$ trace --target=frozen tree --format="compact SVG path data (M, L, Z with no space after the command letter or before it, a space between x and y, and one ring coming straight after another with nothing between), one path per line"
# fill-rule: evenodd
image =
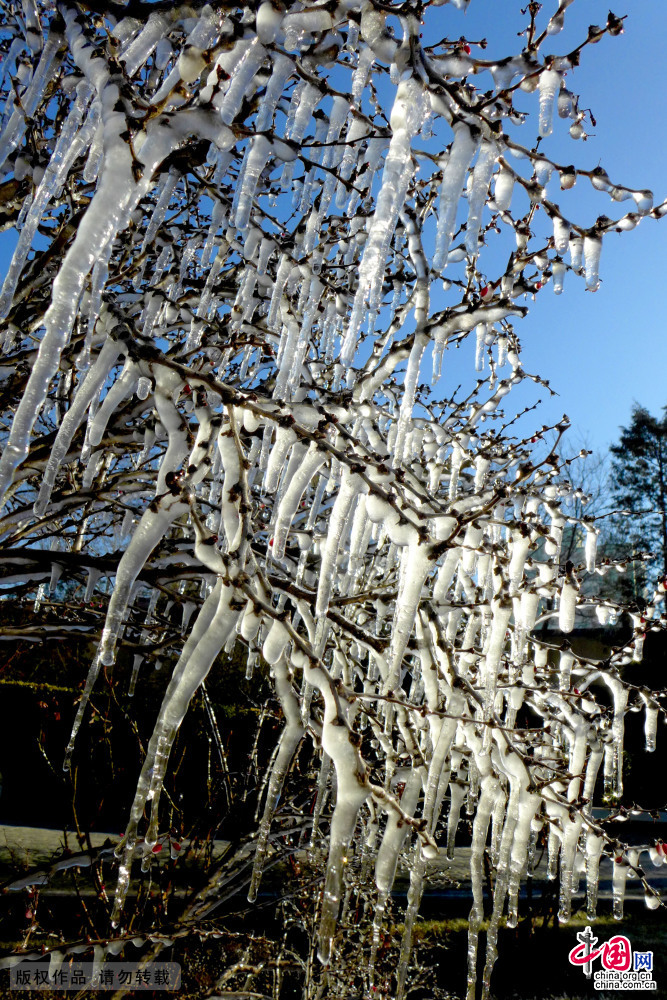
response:
M95 681L124 645L134 650L137 693L145 647L173 667L127 817L111 920L117 937L97 944L96 960L121 949L133 859L163 843L161 794L174 739L196 691L236 646L244 649L248 676L268 667L284 720L255 837L248 898L255 900L271 849L273 816L298 752L310 744L317 769L302 848L326 849L315 956L304 972L304 996L316 996L335 975L335 996L360 995L335 956L364 971L364 988L373 991L386 910L399 862L407 864L411 882L390 995L402 998L411 987L412 932L433 859L453 852L464 815L472 829L468 993L488 996L501 916L517 924L519 889L542 837L548 844L550 876L560 878L560 921L567 922L583 868L594 917L600 856L615 857L614 914L621 917L626 876L638 873L652 908L659 901L637 862L592 816L599 773L608 799L622 800L624 716L644 711L647 749L654 750L660 702L621 670L640 654L645 631L661 628L659 588L625 646L599 664L537 636L546 614L567 634L588 602L605 621L610 607L582 594L582 581L596 572L597 523L583 517L585 557L579 565L560 556L573 489L555 446L569 422L525 432L531 418L508 411L509 393L522 383L549 384L523 369L516 327L534 297L578 280L596 291L604 241L667 209L606 173L549 159L540 142L556 128L584 136L586 117L568 84L588 45L621 34L624 21L612 13L571 51L551 56L571 0L540 21L540 4L528 3L523 51L485 60L485 41L447 38L448 6L355 0L344 3L79 3L25 0L5 4L2 120L3 224L19 234L0 294L3 333L0 489L6 503L0 524L5 592L31 593L37 608L64 578L79 580L104 604L104 623L82 610L77 625L99 638L65 757L67 768ZM572 220L567 195L575 183L590 185L603 213L587 228ZM477 963L485 854L496 873L485 957ZM452 349L474 340L477 372L455 390ZM362 912L367 932L345 937L346 913ZM374 870L374 898L356 874ZM355 940L364 961L350 959Z
M637 405L633 408L630 426L622 428L619 443L611 447L612 461L611 483L616 504L634 515L631 522L634 546L649 552L653 568L653 577L667 575L667 419L656 419L643 407Z

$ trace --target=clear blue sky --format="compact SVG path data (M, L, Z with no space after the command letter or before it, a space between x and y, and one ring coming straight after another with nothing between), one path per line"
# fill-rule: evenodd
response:
M619 425L627 423L634 400L657 414L667 403L667 324L663 321L667 288L667 218L658 221L648 218L632 232L605 236L600 272L602 283L597 293L584 292L584 283L567 276L564 294L556 297L548 285L516 328L522 342L524 367L547 377L560 396L539 410L538 423L556 419L565 412L596 449L603 450L617 438ZM667 130L665 124L667 85L667 0L626 0L625 6L612 6L617 16L628 14L623 35L584 48L581 66L567 76L568 88L581 96L580 108L591 108L598 124L586 143L569 138L568 123L554 117L554 132L541 148L557 160L589 169L601 163L615 183L653 190L657 205L667 197ZM522 46L517 34L528 21L519 13L529 0L473 0L465 14L448 4L429 14L449 37L487 38L489 58L512 54ZM565 54L586 37L588 24L606 24L610 0L576 0L566 13L564 30L546 42L542 53ZM619 218L625 209L580 180L575 189L579 201L570 218L590 224L600 213ZM537 104L535 95L522 95L515 101L517 107L531 112L532 123L521 126L528 146L536 133ZM538 24L545 24L558 5L556 0L545 0ZM555 182L552 197L566 209Z
M600 451L617 439L619 426L628 422L633 401L638 401L657 415L667 402L667 333L663 319L667 250L667 217L659 222L646 218L635 231L605 236L601 266L602 287L594 294L584 291L584 282L567 275L564 295L556 296L548 285L531 306L528 318L516 324L523 347L524 368L548 378L559 396L548 401L531 418L535 426L554 421L567 412L576 431ZM657 204L667 197L665 98L667 91L667 0L630 0L614 13L627 16L624 34L585 48L581 66L567 76L568 87L581 96L580 107L592 109L598 124L586 142L571 140L567 123L555 117L553 133L541 147L559 161L589 169L601 163L614 182L637 188L652 188ZM528 21L519 11L529 0L472 0L466 13L449 4L428 11L428 30L440 36L489 39L485 57L498 58L519 52L523 43L516 35ZM605 24L610 0L576 0L567 11L564 31L548 40L542 53L565 54L586 37L588 24ZM616 205L581 180L567 200L567 214L575 221L588 225L600 214L622 215L628 204ZM530 147L536 134L537 95L520 94L514 103L532 116L516 137ZM467 385L473 376L474 335L461 353L462 377ZM0 271L4 272L14 235L6 232L0 239ZM544 24L557 8L557 0L545 0L539 23ZM555 180L547 193L566 210ZM519 396L519 405L536 400L536 392ZM483 75L474 81L485 88Z

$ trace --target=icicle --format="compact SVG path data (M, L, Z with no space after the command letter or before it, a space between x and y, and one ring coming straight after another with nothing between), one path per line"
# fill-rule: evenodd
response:
M101 406L97 411L90 425L89 439L90 445L94 448L100 444L105 433L108 421L123 399L128 398L136 386L138 374L136 364L127 358L123 370L105 396Z
M590 813L590 804L592 800L598 773L603 757L604 752L601 743L597 740L592 740L590 748L590 753L586 768L586 772L583 791L583 797L588 803L586 808Z
M39 612L41 604L46 594L46 583L42 583L38 586L33 607L33 613L36 614Z
M568 649L563 649L560 654L559 661L559 689L566 692L570 687L572 667L575 661L574 655ZM571 767L572 773L578 773L578 769Z
M498 155L498 144L494 141L484 141L480 149L479 155L472 174L471 188L468 197L469 210L466 229L465 246L468 253L472 256L476 256L479 251L479 236L481 227L483 211L486 204L489 186Z
M512 196L514 185L514 175L512 171L502 166L496 177L493 198L496 208L500 212L506 212L510 210Z
M87 410L92 400L98 397L101 389L123 348L122 343L111 337L105 342L95 362L76 391L72 404L63 419L50 454L43 476L38 498L35 504L35 515L42 518L47 508L56 477L70 447L73 437L83 421Z
M245 94L255 75L267 56L266 50L260 42L258 38L254 38L247 46L242 56L236 64L232 73L229 85L219 108L221 120L226 124L231 124L239 112Z
M108 138L109 151L105 160L104 171L94 198L80 223L74 240L53 283L52 300L44 319L45 333L27 385L15 415L11 432L0 461L0 495L4 495L16 470L28 453L30 433L47 393L49 384L71 329L85 279L96 258L116 233L125 205L134 186L129 147L118 135L126 126L125 114L111 111L105 122L105 134ZM106 232L100 247L98 233L101 229ZM116 85L108 85L108 90L117 93ZM66 11L65 16L74 19L74 13ZM71 46L76 51L76 40Z
M318 946L318 957L325 966L330 961L339 908L341 890L350 842L356 825L358 813L369 792L363 762L357 748L350 739L346 720L340 717L337 700L329 680L320 670L314 669L305 661L304 666L307 681L319 689L325 706L322 730L322 745L335 767L337 788L336 803L331 821L329 854L323 897Z
M516 927L518 923L518 898L521 879L525 875L533 822L541 804L540 796L530 793L523 787L519 793L517 820L513 837L510 856L510 872L508 884L508 913L507 922L509 927ZM517 771L523 770L520 765Z
M494 732L494 738L498 739L498 749L502 758L498 762L508 776L510 783L510 792L500 845L492 915L487 933L487 944L482 993L484 1000L488 1000L489 994L491 973L497 957L497 943L498 929L511 876L516 874L512 864L513 858L513 844L516 836L520 838L520 863L524 865L530 829L530 822L539 803L539 798L528 792L529 776L519 757Z
M128 689L128 697L133 697L135 693L139 670L143 662L143 656L139 654L135 654L133 661L133 665L131 677Z
M25 49L25 40L19 37L12 40L9 49L0 65L0 90L1 90L7 78L16 73L16 63L18 55ZM6 98L4 111L0 123L0 129L4 129L11 109L12 104L9 93Z
M20 276L42 217L62 176L66 176L74 160L81 152L82 142L77 142L75 138L81 126L82 119L88 103L91 99L92 91L88 83L84 82L77 87L77 97L63 125L46 170L38 188L21 232L4 281L0 295L0 317L4 318L8 315ZM87 132L88 142L93 135L90 127Z
M552 69L547 69L540 74L539 81L539 135L544 138L552 133L553 123L554 103L556 95L560 88L561 77L559 73Z
M596 291L599 287L599 267L602 243L601 235L589 234L585 236L583 243L583 249L585 264L585 270L586 288L591 291Z
M360 492L366 492L368 487L359 474L349 472L347 465L344 470L340 489L331 513L326 544L322 556L316 602L316 614L318 618L327 614L335 576L336 565L341 538L346 527L353 502Z
M272 150L269 140L263 136L255 136L250 143L241 171L236 190L235 203L232 208L234 225L240 230L244 230L248 223L257 184L260 175L266 164Z
M620 798L623 793L623 759L624 719L628 698L628 691L619 678L608 673L604 675L605 682L612 693L614 710L611 733L612 737L613 783L613 792L615 796ZM605 772L607 763L605 759Z
M389 247L413 172L411 156L411 140L420 126L423 116L424 90L415 78L399 83L391 116L392 136L384 167L381 188L377 196L375 212L359 269L359 284L356 292L347 334L341 352L341 362L346 365L351 363L358 333L363 321L366 300L370 310L374 311L379 306L385 263Z
M5 162L22 141L28 122L32 120L48 83L55 75L56 69L62 58L63 52L63 38L59 31L52 29L41 54L39 62L25 91L21 96L20 107L13 112L0 137L0 167L4 166Z
M115 584L109 604L105 624L100 643L99 661L104 665L111 665L115 659L115 646L122 629L123 619L125 615L130 594L136 580L150 554L174 521L189 509L187 504L177 495L166 494L158 503L150 505L143 515L133 535L129 545L118 565Z
M497 680L499 666L505 644L507 627L512 613L512 607L510 603L494 602L492 624L485 647L485 654L483 664L483 674L485 690L484 701L484 718L488 721L492 720L493 706L495 701ZM485 739L487 746L491 733L491 727L487 727L485 734Z
M218 580L200 612L194 627L184 646L163 701L142 768L124 839L117 852L122 856L111 924L118 927L129 883L130 869L135 849L138 824L143 814L147 800L151 799L151 823L145 839L150 846L157 833L158 800L172 744L192 698L235 626L239 612L233 608L234 590Z
M132 78L146 62L159 42L165 34L169 26L169 20L163 15L156 12L149 15L147 22L141 30L120 53L119 59L123 64L128 78Z
M416 540L404 547L403 568L392 628L392 639L388 657L390 670L387 681L387 690L391 691L398 685L403 657L412 633L424 583L432 567L429 550Z
M594 921L597 916L597 908L599 877L599 863L604 844L604 838L589 831L586 840L586 871L587 893L587 918Z
M412 948L413 927L422 899L425 868L425 860L415 847L416 856L411 868L406 911L404 921L404 929L401 944L397 974L397 981L396 1000L405 1000L408 967Z
M606 741L604 747L603 788L603 797L605 802L609 801L614 797L615 791L615 772L614 747L612 741Z
M553 288L555 294L561 294L563 290L563 284L566 267L561 258L555 257L551 265L553 280Z
M170 201L179 178L179 173L172 167L166 175L160 186L155 206L149 220L141 247L141 253L145 253L153 244L158 231L164 221Z
M415 338L410 354L405 374L403 395L397 428L392 464L396 467L403 463L405 442L408 426L411 421L422 359L428 342L426 334L419 334Z
M624 915L624 902L626 885L626 881L630 870L627 862L624 856L621 854L613 858L612 889L612 904L613 916L615 920L622 920Z
M469 917L468 942L468 963L467 996L468 1000L475 1000L477 977L477 959L479 932L484 915L483 894L484 869L483 865L490 818L497 803L503 801L497 780L490 772L490 763L489 756L476 754L476 760L481 776L481 793L474 819L470 860L473 902Z
M563 632L567 633L571 632L574 627L577 603L577 589L574 584L566 580L563 585L560 596L559 611L559 629Z
M276 689L285 718L286 724L281 736L277 755L271 769L271 775L264 810L257 837L257 843L248 898L251 902L256 900L267 852L270 826L281 791L289 768L304 731L298 702L293 691L283 651L288 635L280 622L275 619L263 648L263 656L272 666L272 672Z
M294 65L291 59L277 52L273 57L273 66L272 73L259 109L255 125L257 132L264 131L272 127L275 110L286 86L288 81L294 70ZM267 3L262 6L271 6Z
M91 289L88 307L85 339L80 354L76 360L76 366L81 371L86 371L90 363L90 354L96 327L102 312L102 297L108 277L108 264L111 250L110 246L107 252L103 253L95 262L91 277Z
M554 240L554 247L558 255L567 252L570 243L570 225L558 215L554 214L553 218Z
M449 786L450 796L450 806L447 824L447 839L446 850L447 858L451 860L454 858L454 849L456 834L460 816L460 811L465 795L465 789L463 785L453 781Z
M562 839L561 856L560 892L558 918L560 923L567 923L571 917L574 869L576 855L583 819L582 815L578 815L573 819L564 820L564 829Z
M298 508L304 493L311 481L326 459L325 455L316 445L311 443L307 454L290 480L289 485L279 505L274 528L273 558L279 560L284 557L286 539L295 514Z
M467 170L477 149L479 139L465 122L457 122L453 127L455 137L443 173L443 177L439 193L438 218L433 265L434 270L440 271L444 268L455 227L457 210Z
M645 748L647 752L654 752L656 748L657 725L660 708L658 704L646 694L642 692L642 698L645 704L645 722L644 726L645 742Z
M401 819L398 813L390 812L387 821L381 843L377 853L375 869L375 880L381 897L386 900L393 886L400 853L411 828ZM401 808L406 815L413 817L422 787L421 777L418 771L410 770L401 799Z
M104 152L104 127L101 121L101 102L95 98L93 106L98 123L95 128L95 131L90 144L88 155L82 176L85 182L90 183L96 182L100 171Z
M288 122L289 127L285 127L285 138L300 145L314 111L322 96L320 89L312 84L306 82L299 90L299 102L293 118ZM281 178L281 185L284 190L288 189L292 181L294 166L294 160L285 163Z
M585 554L586 568L589 573L593 573L595 568L597 545L597 532L595 528L591 526L586 526Z
M67 771L71 771L71 760L77 737L92 690L99 674L102 663L98 652L95 656L91 665L82 694L80 698L70 737L65 753L63 770Z
M576 236L572 236L570 240L569 249L572 269L577 273L581 270L582 266L584 242L582 237Z

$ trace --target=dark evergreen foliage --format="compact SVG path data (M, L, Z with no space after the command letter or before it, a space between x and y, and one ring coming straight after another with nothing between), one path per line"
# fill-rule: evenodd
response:
M624 544L636 549L646 549L650 555L655 573L667 574L667 414L658 420L643 407L637 404L633 409L630 425L622 428L619 443L610 448L613 457L611 482L614 500L619 507L640 516L627 521L623 534Z

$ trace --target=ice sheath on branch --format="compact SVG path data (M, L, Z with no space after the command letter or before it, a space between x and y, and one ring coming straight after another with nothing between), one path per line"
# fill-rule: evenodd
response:
M573 279L596 291L608 233L632 229L653 210L651 193L614 184L602 167L584 171L551 160L536 142L572 119L571 135L583 126L569 75L590 42L620 34L615 16L569 54L541 56L540 41L557 34L566 8L532 37L531 49L491 64L474 44L428 41L447 33L448 6L426 6L423 25L403 5L395 18L373 0L315 6L245 5L106 8L100 14L28 0L7 19L9 69L1 83L4 219L21 232L2 287L2 544L15 586L34 588L37 617L49 581L87 579L89 601L105 568L104 624L77 606L75 622L99 642L67 749L68 762L102 666L118 684L127 645L173 667L145 755L121 850L113 923L123 925L138 842L155 847L164 833L170 755L181 721L210 671L224 672L234 648L269 675L284 724L260 802L248 896L260 892L286 787L318 775L300 801L313 863L326 858L317 934L303 995L310 998L351 949L362 950L367 988L373 987L389 896L402 860L411 866L409 899L392 995L402 998L410 986L412 931L434 860L457 852L462 809L472 822L468 997L476 996L485 861L497 871L481 990L488 996L501 916L517 923L520 885L539 839L549 847L549 874L561 872L560 919L568 920L579 865L586 866L589 912L595 911L600 857L620 848L594 820L591 802L621 800L625 713L644 711L647 749L654 750L663 696L637 687L622 667L638 658L646 631L661 628L659 587L637 627L634 645L598 664L562 642L595 608L584 585L596 572L597 525L571 514L572 484L545 437L512 420L509 393L526 379L513 322L525 317L533 294L560 294ZM585 227L573 221L567 196L578 177L589 179L612 213ZM469 389L454 390L446 359L476 331ZM560 552L566 524L586 534L585 561L575 566ZM615 913L621 913L627 860L622 852L614 881ZM338 996L358 996L358 985L341 974ZM523 90L521 116L511 101L516 86ZM143 682L134 670L131 690L141 699ZM145 641L159 614L158 640Z

